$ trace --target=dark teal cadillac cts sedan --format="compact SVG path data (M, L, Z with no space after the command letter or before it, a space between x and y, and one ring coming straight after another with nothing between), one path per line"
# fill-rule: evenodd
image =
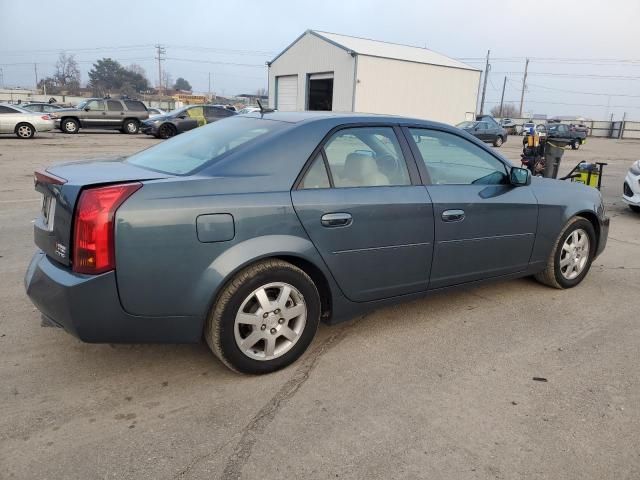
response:
M527 169L516 168L490 148L461 130L441 124L404 118L354 114L273 112L242 115L216 122L120 160L62 164L35 173L35 189L43 194L42 211L35 224L36 251L25 276L26 293L48 321L87 342L198 342L204 337L216 356L229 367L245 373L267 373L292 364L310 344L320 321L336 323L380 306L475 282L532 275L555 289L577 286L588 273L592 260L605 248L609 224L599 191L579 184L531 177Z

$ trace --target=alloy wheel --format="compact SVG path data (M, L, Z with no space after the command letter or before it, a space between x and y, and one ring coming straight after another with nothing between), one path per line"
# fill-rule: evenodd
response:
M284 355L293 347L300 338L305 327L307 316L307 308L302 293L290 284L282 282L277 282L264 285L250 293L242 303L235 318L234 327L235 342L244 355L256 360L267 361Z
M30 126L26 125L22 125L18 127L18 135L22 138L30 138L33 134L32 128Z
M563 277L568 280L573 280L581 274L587 265L590 255L590 241L589 236L585 230L581 229L576 229L567 237L562 247L560 258L560 270Z

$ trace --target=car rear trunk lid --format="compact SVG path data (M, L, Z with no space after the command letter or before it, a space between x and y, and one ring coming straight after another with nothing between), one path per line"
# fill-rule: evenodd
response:
M80 162L57 165L34 173L35 190L43 195L40 213L34 223L34 239L36 246L42 250L47 256L57 262L67 266L71 266L72 231L75 206L82 190L93 186L159 179L170 177L170 175L157 172L134 166L119 159L115 160Z

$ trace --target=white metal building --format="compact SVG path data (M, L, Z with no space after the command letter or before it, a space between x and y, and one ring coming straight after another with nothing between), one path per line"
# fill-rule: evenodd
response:
M467 119L474 119L481 71L463 63L427 49L384 42L312 30L307 30L269 63L269 102L271 107L282 111L323 110L393 114L433 120L454 124Z

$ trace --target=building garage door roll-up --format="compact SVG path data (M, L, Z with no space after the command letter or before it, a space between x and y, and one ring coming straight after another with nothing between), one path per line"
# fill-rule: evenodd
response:
M282 76L276 77L276 108L280 111L293 111L297 110L298 86L298 75L289 75L287 76Z

